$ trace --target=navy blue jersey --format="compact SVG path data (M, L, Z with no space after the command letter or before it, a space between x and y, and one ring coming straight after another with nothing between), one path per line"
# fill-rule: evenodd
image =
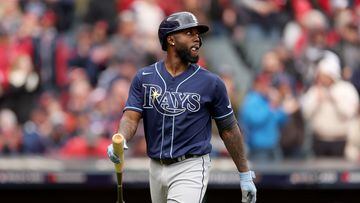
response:
M220 119L225 118L233 114L224 83L218 76L206 70L195 64L189 65L188 69L176 77L171 76L166 69L163 61L141 69L137 73L132 82L127 102L124 111L129 110L140 112L143 118L148 156L152 158L175 158L187 154L203 155L209 153L211 150L210 138L211 140L211 119Z

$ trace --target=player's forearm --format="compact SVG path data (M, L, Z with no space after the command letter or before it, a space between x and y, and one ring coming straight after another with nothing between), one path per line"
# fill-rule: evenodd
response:
M124 137L127 141L131 139L135 134L138 126L139 121L141 117L142 116L133 113L125 112L122 118L121 118L119 127L118 132L124 136Z
M244 148L243 137L238 126L236 125L231 128L222 132L221 136L225 145L235 164L239 172L244 172L249 171L248 164L247 166L247 161Z

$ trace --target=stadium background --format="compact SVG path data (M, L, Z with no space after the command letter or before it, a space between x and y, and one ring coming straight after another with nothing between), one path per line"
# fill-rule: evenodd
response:
M359 90L359 62L360 58L359 37L360 1L355 0L165 0L2 0L0 4L0 197L1 202L116 202L116 188L113 167L106 157L105 150L110 141L110 137L117 128L131 79L138 68L164 57L157 38L158 25L164 16L176 11L185 10L193 12L202 22L211 26L211 32L203 37L204 42L200 61L201 65L217 73L224 79L235 111L239 113L247 91L251 89L254 76L264 71L281 76L273 85L277 90L285 86L292 91L292 99L300 105L301 98L313 81L311 70L329 49L339 57L342 70L342 78L350 82ZM302 109L300 107L288 114L296 121L282 129L275 148L283 152L279 155L259 160L251 160L251 167L257 174L258 202L359 202L358 194L360 186L359 147L340 157L319 157L314 154L312 134L308 122L300 117ZM240 202L240 192L237 174L214 127L212 160L213 166L205 202ZM147 178L148 161L145 157L144 138L141 125L127 152L124 185L126 202L150 202Z

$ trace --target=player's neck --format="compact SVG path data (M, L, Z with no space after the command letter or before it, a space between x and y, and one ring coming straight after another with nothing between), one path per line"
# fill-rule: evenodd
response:
M165 60L165 67L168 72L174 77L178 76L179 75L185 71L188 67L189 64L188 63L186 64L183 62L177 57L171 57L168 55Z

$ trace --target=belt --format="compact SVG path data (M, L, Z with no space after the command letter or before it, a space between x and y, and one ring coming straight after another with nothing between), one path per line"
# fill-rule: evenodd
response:
M195 155L191 154L187 154L176 158L151 158L155 161L163 165L170 165L175 163L180 162L186 159L190 158L194 158L202 156L203 155Z

